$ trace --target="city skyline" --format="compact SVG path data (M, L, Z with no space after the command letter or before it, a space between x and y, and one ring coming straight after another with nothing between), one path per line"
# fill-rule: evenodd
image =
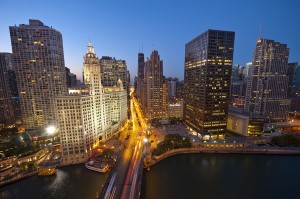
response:
M259 27L262 22L262 38L271 39L288 44L291 50L289 62L300 61L299 35L300 30L293 19L297 17L297 8L300 2L292 1L288 3L277 1L271 1L244 3L233 1L213 5L215 15L210 14L211 9L198 9L202 7L210 7L209 2L190 2L186 4L164 2L147 4L139 2L128 4L121 2L116 6L110 2L87 4L61 2L58 8L56 2L40 3L35 1L29 2L25 5L13 3L9 1L3 1L0 10L0 17L4 20L0 27L1 41L0 52L12 52L10 42L8 27L25 23L30 19L39 19L49 26L61 31L63 36L65 60L65 65L82 80L82 58L85 52L83 48L90 38L94 45L99 51L99 57L106 56L112 56L126 61L131 75L131 83L137 72L137 61L136 56L139 51L143 51L145 55L150 55L153 50L158 50L164 59L165 65L165 76L175 76L182 80L184 68L184 44L205 30L212 29L235 31L236 35L235 50L233 64L239 64L243 65L252 60L253 50L260 31ZM268 10L279 14L270 14ZM62 9L67 5L69 10ZM222 12L226 14L219 17ZM47 7L47 12L42 8ZM28 9L32 11L27 13Z

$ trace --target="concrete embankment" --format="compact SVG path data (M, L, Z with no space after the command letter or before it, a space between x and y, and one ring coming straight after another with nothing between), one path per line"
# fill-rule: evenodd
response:
M264 154L285 155L300 155L300 149L295 150L289 149L268 148L237 148L239 149L234 148L230 148L226 149L222 148L182 148L180 149L176 149L168 151L165 153L159 156L153 156L152 160L151 161L144 164L144 168L149 168L155 164L171 156L177 155L180 154L201 153L223 153L244 154Z
M33 172L18 176L17 176L14 178L7 180L4 181L4 180L0 182L0 187L14 182L19 181L32 176L36 175L38 171L33 171Z

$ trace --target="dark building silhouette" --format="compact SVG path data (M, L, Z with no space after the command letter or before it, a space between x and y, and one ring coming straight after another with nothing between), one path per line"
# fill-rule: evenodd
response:
M14 117L13 96L13 91L10 84L10 74L9 72L12 67L12 54L10 53L0 53L0 125L8 125L14 123L15 118Z
M222 137L226 128L228 108L228 103L230 91L231 75L234 47L235 33L230 31L212 30L207 30L207 31L196 37L185 45L185 59L184 82L184 120L187 125L199 133L209 134L205 137L215 138Z
M288 85L287 96L290 97L294 97L297 91L295 88L296 80L296 75L298 64L297 62L293 63L288 63L287 75L288 77Z

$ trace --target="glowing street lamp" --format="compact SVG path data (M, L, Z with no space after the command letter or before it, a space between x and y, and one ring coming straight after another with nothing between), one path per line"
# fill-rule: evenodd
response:
M46 129L46 131L47 133L52 135L53 134L55 133L56 129L54 126L48 126Z
M149 139L145 138L143 139L144 143L147 143L149 141L147 140Z

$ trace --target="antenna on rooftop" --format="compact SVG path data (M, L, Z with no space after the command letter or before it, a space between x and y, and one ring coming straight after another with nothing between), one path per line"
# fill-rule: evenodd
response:
M260 24L260 30L259 39L263 38L262 37L262 21Z

